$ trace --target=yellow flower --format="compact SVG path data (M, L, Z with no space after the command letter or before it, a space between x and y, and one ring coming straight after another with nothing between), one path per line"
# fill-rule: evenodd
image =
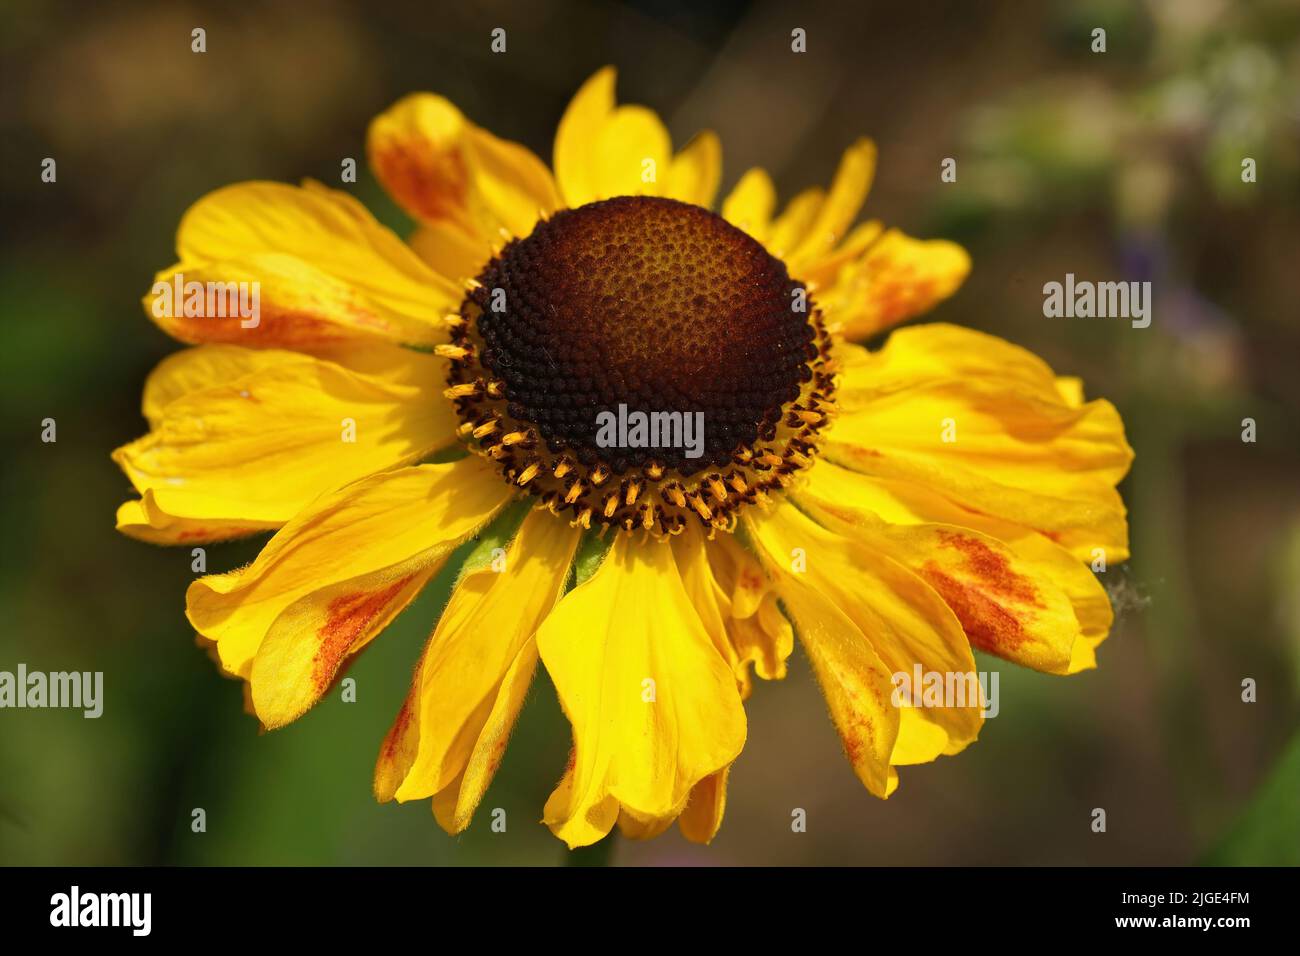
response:
M855 774L879 798L896 788L898 767L962 751L983 723L978 698L897 707L895 674L975 675L972 647L1051 674L1090 668L1113 619L1106 593L1087 566L1099 548L1112 563L1127 557L1125 509L1115 488L1133 458L1116 411L1023 350L987 335L937 323L895 331L877 352L849 343L923 311L956 290L970 266L961 247L855 222L874 172L875 146L863 139L848 148L829 189L801 192L778 215L770 177L753 168L712 213L722 163L717 137L703 132L677 153L653 111L614 103L614 70L603 69L582 86L559 124L553 174L524 147L495 138L438 95L410 95L373 121L367 150L378 179L418 224L408 246L342 191L259 182L229 186L200 199L180 222L177 264L159 274L156 289L256 282L258 314L146 297L146 309L168 333L195 346L165 359L144 386L148 434L113 453L141 496L120 506L118 528L147 542L201 543L275 530L252 565L193 582L186 615L226 672L245 680L251 708L268 729L288 724L317 702L356 654L400 612L463 543L477 538L378 757L374 787L379 800L431 798L439 824L463 831L491 780L540 657L573 727L573 754L544 810L544 822L571 847L596 842L617 824L628 836L653 836L677 821L688 838L708 842L722 822L728 770L743 748L752 678L781 679L797 632L821 685ZM601 442L599 411L663 412L660 448L629 432Z

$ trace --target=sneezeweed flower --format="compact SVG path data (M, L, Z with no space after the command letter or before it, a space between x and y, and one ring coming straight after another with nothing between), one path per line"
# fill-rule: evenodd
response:
M544 822L571 847L595 842L614 828L645 838L677 822L690 840L709 841L721 825L729 769L744 745L751 678L781 679L798 633L856 775L879 798L896 788L899 767L962 751L982 727L978 699L921 707L894 706L892 674L974 675L972 647L1054 675L1090 668L1113 619L1107 595L1087 566L1099 548L1111 562L1126 557L1126 512L1115 488L1132 459L1117 412L1025 351L992 336L939 323L898 330L875 352L851 343L925 310L957 289L969 268L965 252L947 241L918 241L874 222L853 226L871 181L876 150L864 139L848 148L829 188L801 192L778 215L769 176L751 169L712 213L722 165L717 137L703 132L678 153L652 111L614 104L614 71L602 69L580 89L558 125L552 173L524 147L492 137L438 95L411 95L375 119L368 139L375 174L418 225L408 246L342 191L256 182L226 187L201 199L180 222L177 262L158 281L259 282L260 321L165 311L156 321L191 347L164 360L144 387L149 434L114 453L141 497L120 506L118 528L148 542L198 544L274 530L250 566L197 579L187 591L187 617L227 673L244 679L250 708L268 729L303 715L464 543L474 541L378 757L374 785L379 800L431 798L436 819L451 833L465 829L493 776L540 657L574 731L571 758L544 810ZM704 414L705 432L698 450L597 441L597 412L617 408Z

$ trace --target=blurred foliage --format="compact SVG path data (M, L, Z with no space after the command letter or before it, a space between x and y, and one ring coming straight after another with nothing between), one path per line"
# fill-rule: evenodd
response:
M1300 735L1293 740L1271 775L1262 784L1239 821L1229 832L1223 842L1210 853L1204 862L1211 865L1295 865L1300 858L1300 814L1297 810L1297 802L1300 798Z

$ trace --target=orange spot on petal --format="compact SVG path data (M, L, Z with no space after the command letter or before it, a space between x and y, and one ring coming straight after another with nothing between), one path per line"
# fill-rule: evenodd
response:
M409 575L378 591L363 591L334 598L327 609L325 622L318 631L320 645L313 659L313 679L321 693L327 689L344 656L375 620L415 576Z
M1012 569L1006 557L978 538L950 531L940 531L939 535L941 543L962 553L966 560L966 566L970 573L980 581L984 588L1018 603L1040 608L1044 606L1032 582Z
M463 216L469 177L464 158L459 152L448 151L445 146L419 137L376 152L373 160L381 178L389 190L420 216L430 221L447 220L460 220Z
M383 751L384 757L391 760L396 756L400 744L412 719L412 714L409 699L403 703L383 744Z
M1005 656L1011 653L1028 639L1023 624L1010 611L976 588L954 578L942 571L936 563L929 561L922 570L925 578L940 595L959 620L971 644L978 649Z

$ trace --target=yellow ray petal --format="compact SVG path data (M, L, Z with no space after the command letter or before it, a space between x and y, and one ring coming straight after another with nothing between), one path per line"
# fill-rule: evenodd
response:
M948 366L944 342L955 338L950 327L935 333L936 351L922 357L927 325L902 338L903 349L892 356L892 336L875 366L856 363L851 350L842 381L846 411L822 437L827 458L861 473L923 484L964 507L1038 529L1084 560L1092 560L1094 548L1104 548L1108 561L1122 561L1128 554L1124 505L1114 487L1127 471L1132 458L1117 411L1101 399L1074 408L1063 400L1053 378L1035 371L1032 363L1008 360L1005 343L982 349L980 337L967 338L971 348Z
M826 458L863 474L921 484L967 508L1021 523L1042 532L1081 560L1091 560L1099 548L1109 563L1125 560L1128 555L1126 512L1121 498L1114 489L1097 486L1090 490L1087 501L1077 499L1071 491L1063 494L1044 493L999 482L981 471L951 459L901 452L876 450L865 433L843 427L833 436L823 436Z
M795 622L799 637L813 668L854 773L872 794L885 799L896 789L898 777L890 761L897 746L901 712L890 702L893 690L889 669L857 626L830 600L800 579L783 576L782 597Z
M589 844L609 833L623 809L643 823L669 821L679 815L695 785L734 761L745 741L745 719L733 674L712 643L683 586L669 545L633 541L630 535L618 535L599 569L562 600L538 632L538 647L574 731L575 748L570 767L545 807L544 822L571 847Z
M597 71L579 89L568 106L558 126L554 146L553 166L560 191L567 205L572 209L598 197L598 171L592 161L591 150L614 106L616 71L608 66Z
M705 131L696 135L671 161L664 196L710 209L716 197L721 178L722 162L721 142L713 131Z
M867 247L856 260L842 267L835 279L818 292L817 301L829 320L849 339L862 339L930 309L957 290L970 271L970 255L960 246L946 240L916 240L892 228Z
M492 255L491 243L470 236L453 223L421 223L407 239L411 247L421 259L441 275L454 278L462 283L479 275Z
M315 354L318 358L337 364L358 373L398 387L430 388L431 379L436 381L436 389L445 389L445 360L429 353L376 342L352 344L323 350Z
M764 680L781 680L786 676L788 658L793 649L793 628L778 608L775 584L763 570L758 558L737 541L734 535L720 535L706 545L711 570L729 605L729 614L726 619L727 632L735 653L738 676L748 694L750 668Z
M203 389L232 381L264 368L301 362L309 363L314 360L305 354L276 349L252 349L231 345L206 345L175 352L162 359L146 379L142 399L142 414L153 428L162 422L163 409L174 400Z
M783 260L802 241L815 221L825 201L824 191L815 187L803 191L794 197L777 217L772 224L766 244L774 256Z
M693 788L687 805L678 820L679 826L684 837L694 843L709 844L719 831L725 811L729 767L704 779Z
M729 588L715 572L709 561L708 549L710 545L702 529L694 525L688 525L681 533L672 537L669 541L679 574L690 598L706 628L716 623L720 628L725 620L734 610Z
M146 490L140 499L127 500L120 505L116 514L116 529L132 538L157 544L201 544L238 538L278 527L280 522L253 522L235 519L200 519L180 517L167 513L157 505L152 490Z
M535 155L522 145L497 138L466 119L451 102L435 94L417 93L404 97L372 121L366 140L371 167L390 194L414 218L430 225L447 225L457 229L484 252L499 241L501 228L514 236L528 235L540 214L549 214L558 207L558 196L551 174Z
M800 500L818 512L859 524L873 516L896 525L943 525L971 529L1005 544L1015 554L1015 567L1041 587L1062 593L1071 605L1078 627L1071 651L1068 674L1095 665L1095 656L1091 653L1109 634L1114 614L1105 589L1087 565L1041 533L1017 523L970 511L919 485L856 474L823 460L811 471L809 483L799 492Z
M320 502L309 515L285 528L228 591L218 588L222 578L202 579L195 585L211 582L211 592L239 602L232 617L251 631L274 612L273 622L258 645L249 677L255 710L268 729L293 721L317 701L344 664L382 630L436 572L454 548L489 521L503 500L504 486L483 490L483 467L469 460L451 465L403 469L360 482ZM210 607L190 602L191 622ZM391 521L411 521L412 528L393 529ZM335 579L328 573L343 563L346 567ZM281 537L285 542L282 552L271 553ZM287 600L284 609L275 614L274 608ZM351 556L345 563L338 552Z
M1035 354L996 336L948 323L928 323L897 330L891 334L883 347L875 351L850 343L836 343L834 355L842 370L836 392L836 402L844 411L860 411L868 402L900 391L938 382L986 379L990 378L1055 402L1062 400L1057 378L1048 364ZM1064 402L1077 407L1081 402Z
M752 667L754 673L764 680L784 680L787 672L787 661L793 649L794 635L792 626L779 608L775 591L764 595L756 614L746 617L732 616L728 621L728 631L742 669Z
M442 360L404 350L393 350L403 363L416 367L421 386L398 384L296 353L205 346L175 354L157 368L145 388L145 411L155 424L147 435L117 449L112 455L140 494L151 494L150 512L161 515L160 531L180 520L196 522L207 528L267 528L284 523L319 495L355 479L421 457L454 441L455 413L440 394Z
M264 638L282 612L296 601L321 594L333 586L353 582L358 593L369 589L371 580L439 565L456 546L484 525L506 501L510 491L488 464L474 456L454 463L403 468L368 477L319 498L287 524L270 541L251 565L238 571L204 577L192 583L187 592L187 617L199 633L216 642L226 671L247 677ZM309 659L320 642L319 635L302 634L304 652Z
M476 232L469 210L470 174L464 148L468 122L458 108L443 97L427 93L413 93L402 98L372 120L367 133L366 146L369 163L377 178L389 194L413 218L429 222L450 221L472 235Z
M697 527L690 524L685 532L673 538L670 544L680 577L689 599L716 649L736 676L738 689L743 699L748 696L750 685L746 668L741 665L734 645L728 632L732 609L730 599L716 581L707 559L704 533Z
M851 633L832 621L826 625L833 641L843 643L857 632L886 669L886 682L895 674L912 675L918 663L923 672L959 676L968 683L977 674L970 648L957 618L926 582L890 557L874 541L862 535L848 537L825 528L786 502L767 513L756 512L745 525L780 578L782 596L793 615L802 640L804 624L790 599L794 584L814 591L841 612L856 629ZM945 701L943 706L929 707L917 716L943 730L945 735L932 737L938 746L928 753L918 754L914 741L899 737L908 751L906 762L917 762L960 750L977 736L982 723L981 704L977 697L963 701ZM873 779L877 785L883 780L877 767ZM905 762L895 753L892 763Z
M874 175L876 160L876 148L871 140L863 138L858 140L845 151L824 202L819 206L815 219L809 224L806 232L789 254L787 263L796 273L802 265L830 253L846 235L866 199Z
M620 833L628 839L639 840L647 840L655 838L670 828L674 820L674 816L654 817L641 817L623 808L619 814L617 821Z
M713 541L705 541L703 533L693 525L671 541L680 574L689 596L716 647L735 674L742 699L747 699L752 690L751 669L765 680L785 679L787 659L793 648L793 630L777 605L775 585L762 570L757 558L736 542L732 535L720 535Z
M1080 407L1084 402L1084 384L1080 378L1072 376L1056 377L1057 390L1063 401L1071 407Z
M381 339L398 344L429 346L447 338L439 318L460 302L460 289L428 268L399 238L373 219L353 198L313 183L302 189L272 182L248 182L222 188L200 199L183 217L177 235L178 264L157 274L154 287L143 299L146 311L166 332L185 342L225 342L256 347L286 347L310 350L340 343ZM229 293L240 286L206 286L210 283L242 283L247 307L257 291L257 306L246 319Z
M313 706L331 687L348 661L378 635L421 591L439 567L445 554L430 561L425 554L376 571L360 574L346 580L315 589L288 604L274 620L257 649L247 678L253 710L265 728L272 729L291 723ZM217 643L223 666L229 662L228 649Z
M434 795L431 802L435 819L448 833L459 833L468 827L474 813L492 781L532 680L538 657L535 640L530 638L507 670L473 747L466 765L454 782Z
M498 138L478 127L471 127L468 136L470 167L476 189L475 205L483 207L477 217L489 228L497 227L499 242L501 229L516 237L524 237L530 233L540 216L549 215L562 207L559 193L550 169L528 149L520 144Z
M721 213L726 220L749 234L759 241L766 242L776 201L775 188L768 174L762 168L754 167L747 171L724 200Z
M818 297L829 296L843 269L860 258L863 252L883 234L884 226L878 221L872 220L853 227L843 241L832 251L801 263L795 274L810 287Z
M381 799L414 800L447 791L445 825L453 834L465 828L500 759L538 658L533 638L536 628L556 604L564 588L580 532L546 511L530 511L503 555L466 571L460 578L417 667L411 691L383 747L376 768L376 794Z
M592 146L591 160L595 166L597 191L592 200L624 195L662 195L670 173L671 142L667 131L656 113L647 108L638 106L619 106L609 114Z
M1074 643L1084 638L1068 597L1038 562L1026 559L999 539L959 523L918 522L888 523L872 506L890 507L890 499L871 479L820 461L795 495L795 500L828 527L882 550L924 579L945 601L957 617L973 647L1029 667L1053 673L1065 673L1069 669Z
M720 582L732 605L733 613L738 617L749 617L757 612L764 596L775 591L775 587L763 570L756 556L751 553L732 535L719 535L706 545L714 573Z
M614 69L606 66L587 80L571 101L557 129L554 153L555 176L566 204L571 207L620 195L645 195L664 196L707 207L712 205L721 176L721 145L716 135L708 130L697 135L674 157L668 132L656 113L642 106L616 106Z

